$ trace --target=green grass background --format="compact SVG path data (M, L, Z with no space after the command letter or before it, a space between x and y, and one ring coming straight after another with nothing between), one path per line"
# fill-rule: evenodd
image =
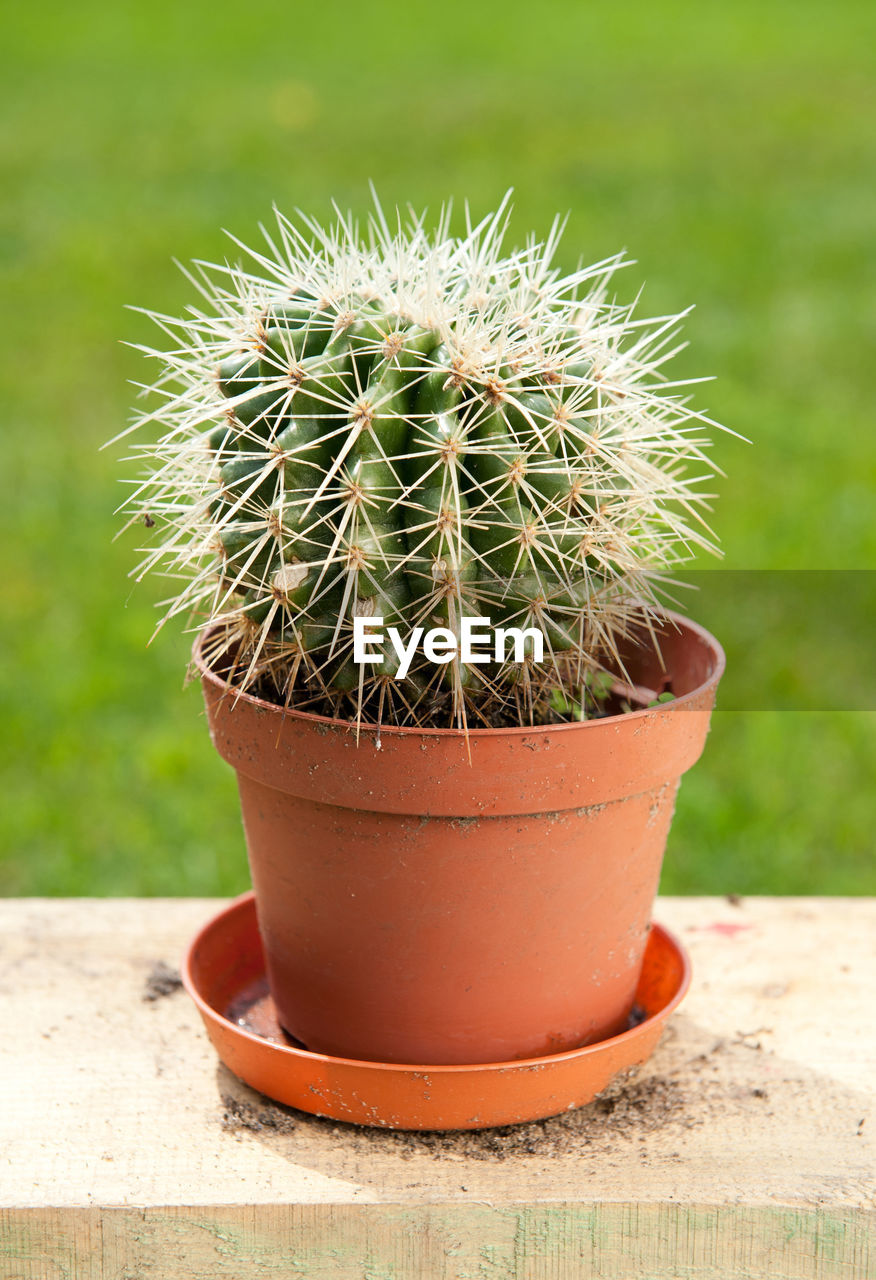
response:
M869 0L581 3L342 3L223 6L201 0L7 6L0 55L2 190L0 219L2 452L2 804L0 808L0 891L9 894L227 894L246 888L247 876L233 777L210 749L196 687L181 692L189 640L169 631L147 648L162 583L130 587L135 539L113 540L121 454L98 447L125 424L142 361L118 341L154 338L129 303L177 312L191 294L170 258L220 257L230 250L221 227L253 241L273 202L327 216L330 197L364 212L373 178L385 203L435 207L449 195L484 213L513 185L517 237L570 210L561 260L567 266L626 248L640 263L627 274L630 295L645 280L644 308L655 313L697 302L678 373L718 375L700 394L702 406L752 440L718 439L716 456L726 471L714 520L735 569L871 569L876 543L873 406L876 360L876 112L874 108L876 8ZM874 711L718 711L705 757L683 783L662 886L674 892L874 893ZM778 635L767 628L757 641L756 682L783 662ZM818 655L814 681L836 675L830 650ZM843 605L829 589L812 611L834 615ZM746 682L745 646L735 656L734 680ZM721 635L733 650L733 610Z

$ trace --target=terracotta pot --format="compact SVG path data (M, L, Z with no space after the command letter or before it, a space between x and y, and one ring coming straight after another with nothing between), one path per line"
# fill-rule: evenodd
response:
M386 1064L313 1053L287 1043L277 1020L274 1002L266 988L264 953L259 934L253 893L248 893L221 908L194 936L182 961L182 980L203 1018L207 1032L223 1063L251 1087L277 1101L311 1113L353 1123L394 1129L443 1130L483 1128L519 1123L556 1115L590 1102L614 1082L622 1083L651 1055L666 1021L686 993L690 975L689 960L681 944L656 922L650 928L641 978L636 990L637 1020L623 1033L565 1053L492 1064L460 1065Z
M315 1052L386 1063L463 1064L502 1062L562 1052L615 1034L626 1026L642 964L665 842L680 776L701 755L724 656L714 638L690 621L669 614L659 644L676 699L656 707L583 723L494 730L430 730L363 727L358 745L350 724L281 708L247 695L235 696L196 651L214 746L237 773L260 929L271 990L282 1026L301 1044ZM628 652L627 665L634 682L654 688L663 672L651 642Z

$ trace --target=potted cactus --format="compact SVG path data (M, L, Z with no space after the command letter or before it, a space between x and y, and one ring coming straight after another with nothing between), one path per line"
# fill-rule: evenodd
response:
M514 252L503 251L508 199L495 214L454 237L445 214L431 233L419 216L392 226L378 208L364 235L344 216L330 229L277 216L277 232L242 265L200 266L197 282L205 302L178 321L155 317L172 338L140 422L161 437L139 449L145 472L127 507L157 534L138 570L164 569L178 585L166 615L195 615L195 649L214 745L236 770L272 998L284 1029L310 1051L388 1063L485 1064L560 1052L616 1034L629 1018L679 778L701 753L723 655L707 632L661 607L660 588L694 549L713 546L700 512L708 499L705 421L662 375L679 317L642 321L608 295L619 256L564 277L552 264L560 228Z

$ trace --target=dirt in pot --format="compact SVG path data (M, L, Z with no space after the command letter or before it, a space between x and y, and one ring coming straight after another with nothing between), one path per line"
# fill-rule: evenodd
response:
M662 675L654 688L629 682L623 673L596 666L569 672L567 656L559 654L546 673L522 662L516 680L498 679L498 668L483 667L484 682L462 692L464 711L460 722L471 728L507 729L528 725L566 724L615 716L659 705L674 698L670 676ZM443 728L460 720L460 691L444 688L439 678L398 681L368 675L360 687L351 689L344 700L336 690L320 689L319 683L280 685L274 678L275 665L266 658L257 677L246 682L247 693L285 709L357 723L386 726L415 724L422 729ZM209 659L210 668L236 689L247 678L247 668L235 664L233 652L218 640Z

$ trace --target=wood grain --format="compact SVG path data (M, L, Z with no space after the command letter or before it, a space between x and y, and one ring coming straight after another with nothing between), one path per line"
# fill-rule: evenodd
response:
M509 1131L439 1135L396 1134L352 1128L276 1107L235 1080L217 1061L187 996L166 980L147 986L158 961L173 969L190 934L219 904L201 900L11 900L0 903L0 1268L2 1280L112 1280L286 1277L404 1280L410 1278L672 1280L832 1279L865 1280L874 1274L876 1030L870 1004L876 957L876 902L868 899L660 899L655 916L679 933L692 953L695 983L650 1063L624 1091L569 1116Z

